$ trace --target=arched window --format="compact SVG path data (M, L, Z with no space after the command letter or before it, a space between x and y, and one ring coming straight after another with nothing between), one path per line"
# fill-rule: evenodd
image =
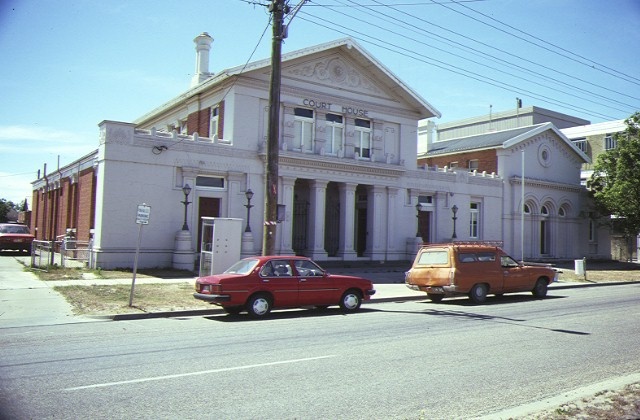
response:
M531 214L531 212L530 208L528 204L524 204L524 206L523 210L525 214Z
M548 209L546 205L543 205L541 208L541 214L544 216L548 216L549 214L549 213Z

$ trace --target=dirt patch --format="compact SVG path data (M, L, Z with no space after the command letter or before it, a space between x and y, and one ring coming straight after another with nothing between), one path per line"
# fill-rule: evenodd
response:
M626 386L620 390L607 390L597 393L590 397L577 400L566 403L554 409L547 410L530 415L516 418L523 420L550 420L583 419L605 420L614 419L636 419L640 418L640 383L634 383Z
M193 296L193 284L187 283L166 283L162 284L140 284L135 286L132 307L129 307L131 285L103 285L81 286L57 286L53 289L62 294L73 307L74 313L82 315L109 315L129 313L152 312L165 312L200 309L212 309L210 304L196 300Z

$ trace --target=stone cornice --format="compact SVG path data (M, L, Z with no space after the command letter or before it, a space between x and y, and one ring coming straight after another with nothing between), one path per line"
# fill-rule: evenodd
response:
M390 178L398 178L404 175L406 171L403 167L399 167L390 165L345 158L337 158L315 155L295 154L291 152L280 151L279 156L279 165L287 166L293 169L294 168L307 171L312 170L318 171L339 172L367 176L376 176ZM262 153L260 155L263 159L266 158L266 154Z
M525 182L525 186L531 186L550 189L573 192L578 193L582 192L586 192L586 187L579 185L559 183L550 181L528 178L525 177L524 184ZM522 181L521 177L514 176L509 179L510 185L522 185Z

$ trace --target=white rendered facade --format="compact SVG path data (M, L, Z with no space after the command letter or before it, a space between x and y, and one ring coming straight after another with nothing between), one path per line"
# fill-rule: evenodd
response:
M583 258L589 247L581 240L589 220L579 215L584 191L579 184L580 159L550 127L514 141L499 152L500 169L497 173L417 167L418 121L440 115L437 110L398 79L352 40L346 39L283 55L280 123L278 202L285 211L277 227L276 254L303 254L320 261L405 261L414 258L417 242L448 242L456 230L456 239L504 241L506 250L520 257L519 181L520 149L534 156L544 143L553 153L553 168L527 165L527 187L530 206L546 205L569 210L569 215L553 217L552 232L566 242L554 244L549 253L525 252L525 257L554 258ZM151 205L150 224L143 226L138 267L171 267L185 212L183 186L191 186L186 214L194 260L199 249L199 230L201 217L248 218L246 191L253 191L248 228L242 238L244 255L261 253L265 196L264 192L270 63L266 60L212 74L199 65L198 83L181 95L132 123L108 121L100 123L100 142L94 162L97 184L95 195L94 266L103 268L132 267L138 234L135 216L138 204ZM206 36L197 37L199 63L206 61L201 56ZM458 208L455 221L451 209ZM529 225L533 236L536 224Z

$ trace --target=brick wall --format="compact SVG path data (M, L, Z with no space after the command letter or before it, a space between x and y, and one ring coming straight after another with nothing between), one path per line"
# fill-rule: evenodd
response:
M218 133L209 133L211 114L211 108L203 109L188 115L187 122L187 130L189 135L193 135L196 131L200 137L211 137L215 134L217 134L219 139L223 139L224 127L224 100L217 105L218 109Z
M210 108L205 108L207 109L200 110L189 115L187 119L187 129L189 135L193 135L196 131L200 137L209 137L210 113Z
M93 167L80 172L77 182L72 183L70 178L66 177L60 180L59 187L46 192L34 190L32 200L31 221L30 228L38 240L53 240L58 236L66 234L67 229L76 228L76 239L81 240L90 240L90 229L94 228L95 206L96 182Z
M77 221L76 225L77 233L77 239L83 241L89 240L90 236L90 229L94 229L95 209L96 181L94 169L86 169L80 173L77 185Z
M478 172L486 171L487 173L498 172L496 151L492 149L490 150L486 150L470 152L425 158L418 159L418 166L421 166L425 164L429 165L430 167L437 166L441 168L445 166L450 166L452 162L457 162L459 168L469 168L469 161L474 160L478 160Z

